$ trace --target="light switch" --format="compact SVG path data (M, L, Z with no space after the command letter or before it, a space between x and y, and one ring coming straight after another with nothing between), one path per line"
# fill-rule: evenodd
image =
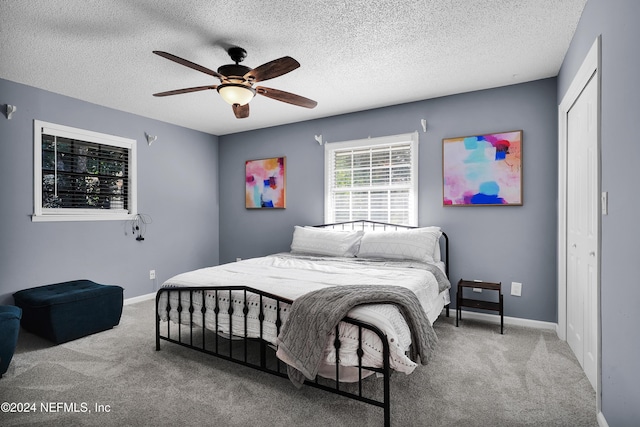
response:
M522 283L518 282L512 282L511 285L511 295L516 296L521 296L522 288Z

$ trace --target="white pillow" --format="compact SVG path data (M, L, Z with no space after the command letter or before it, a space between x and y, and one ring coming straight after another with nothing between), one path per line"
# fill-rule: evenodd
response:
M425 229L433 231L437 234L437 238L436 242L434 246L433 259L435 263L440 262L442 261L441 256L440 239L442 234L441 229L439 226L432 226L428 227L422 227L422 229Z
M433 256L434 262L442 262L440 244L438 238L438 242L435 246Z
M364 258L379 258L413 260L432 263L435 262L434 255L439 255L439 241L441 234L440 227L425 227L421 228L392 231L374 231L366 232L362 238L357 256Z
M358 250L358 246L363 235L363 231L338 231L323 229L295 226L291 248L291 253L299 253L321 255L345 257L354 257Z

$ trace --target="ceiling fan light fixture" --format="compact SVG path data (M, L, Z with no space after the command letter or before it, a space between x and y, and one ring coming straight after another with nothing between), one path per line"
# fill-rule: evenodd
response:
M217 90L222 98L231 105L237 104L242 106L250 102L255 95L256 91L251 87L242 84L234 83L226 83L218 86Z
M234 115L239 119L249 117L249 103L257 93L262 96L278 101L306 108L313 108L317 105L316 101L291 93L276 89L259 86L252 88L255 83L272 79L288 73L301 66L294 58L286 56L263 64L253 69L239 64L246 56L246 51L238 47L233 47L227 50L231 58L235 63L220 66L217 72L213 70L163 51L153 51L153 53L184 66L191 68L219 79L221 85L208 85L178 89L152 94L159 97L216 89L225 102L231 105Z

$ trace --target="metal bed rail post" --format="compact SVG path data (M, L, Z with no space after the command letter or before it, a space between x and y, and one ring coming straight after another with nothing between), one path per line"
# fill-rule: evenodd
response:
M244 361L247 362L248 358L248 317L249 309L247 305L247 292L246 288L243 292L243 306L244 324L243 343L244 346L243 351Z
M160 351L160 329L161 319L160 315L159 304L161 294L162 293L158 291L155 298L156 302L155 307L156 307L155 311L156 315L156 341L156 351Z
M201 309L200 309L202 316L202 349L205 350L206 348L206 314L207 310L206 305L206 296L204 292L200 292L200 293L202 300Z
M263 295L259 295L259 313L258 317L259 325L259 331L260 353L260 365L262 369L266 369L266 356L267 344L264 338L264 327L263 322L265 318L264 311L264 306Z
M233 308L232 291L230 288L229 293L228 301L229 305L227 311L229 318L229 339L231 340L233 335L233 321L232 316L234 311ZM233 359L233 346L231 341L230 341L229 346L229 358Z

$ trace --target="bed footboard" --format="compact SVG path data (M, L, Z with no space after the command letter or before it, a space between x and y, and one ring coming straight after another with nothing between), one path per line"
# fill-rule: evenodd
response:
M275 344L267 340L267 329L279 335L283 323L286 319L292 301L260 290L242 286L228 287L193 287L163 288L158 291L156 297L156 350L160 350L160 344L163 340L288 379L287 365L275 357ZM307 385L382 408L384 412L384 425L390 427L390 351L386 335L376 327L347 317L341 321L357 327L358 343L357 351L358 366L349 369L356 369L358 380L354 383L343 383L338 380L341 376L340 354L341 342L337 326L333 345L336 355L335 368L335 379L318 377L313 381L304 381ZM383 351L382 367L363 366L363 334L366 330L380 337ZM364 381L371 372L376 373L383 378Z

